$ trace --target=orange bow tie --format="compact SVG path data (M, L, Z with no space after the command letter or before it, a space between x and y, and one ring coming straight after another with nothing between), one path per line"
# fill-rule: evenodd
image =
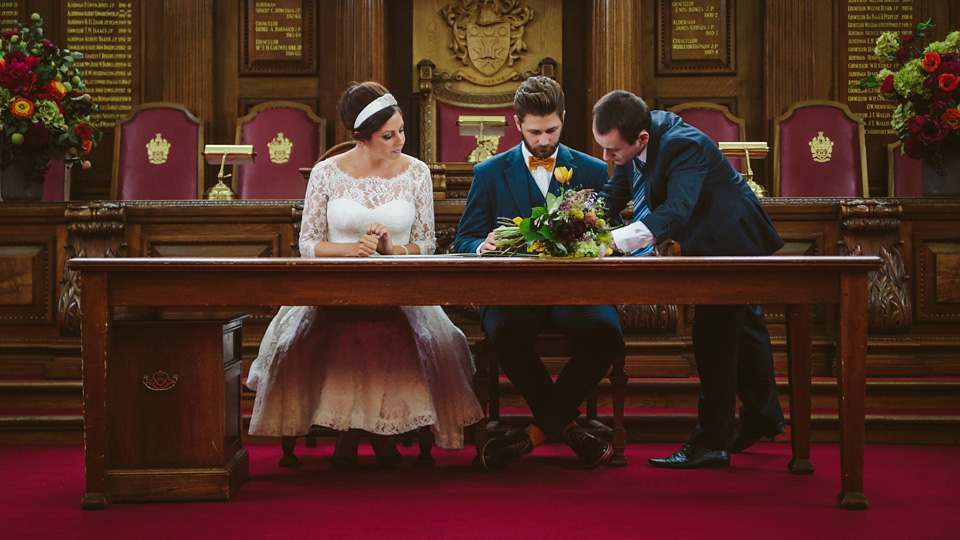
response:
M555 158L551 157L540 159L536 157L531 155L529 159L529 168L532 173L538 166L543 166L548 172L552 170L555 162Z

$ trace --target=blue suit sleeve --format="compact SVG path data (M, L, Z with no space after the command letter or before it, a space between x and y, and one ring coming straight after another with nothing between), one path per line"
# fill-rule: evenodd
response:
M709 169L703 150L697 142L689 139L676 139L661 150L661 159L666 160L663 174L667 179L667 193L664 202L653 210L647 217L642 220L644 224L659 241L674 237L678 229L686 225L692 215Z
M454 251L460 253L475 253L486 237L495 227L497 218L493 201L491 197L490 180L484 172L483 167L477 166L474 170L474 177L467 198L465 208L462 214L454 242Z
M611 216L618 218L621 212L632 198L631 191L627 170L629 168L617 165L615 169L613 177L604 185L599 195L606 201L606 205Z

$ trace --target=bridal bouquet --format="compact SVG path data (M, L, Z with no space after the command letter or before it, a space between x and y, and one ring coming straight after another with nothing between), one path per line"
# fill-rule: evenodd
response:
M546 197L546 205L533 208L530 218L500 218L500 226L495 232L495 244L498 252L505 254L533 253L546 256L600 257L612 253L612 236L604 219L607 210L603 202L592 189L573 190L568 187L574 170L564 167L556 167L553 174L562 188L559 197L549 192Z

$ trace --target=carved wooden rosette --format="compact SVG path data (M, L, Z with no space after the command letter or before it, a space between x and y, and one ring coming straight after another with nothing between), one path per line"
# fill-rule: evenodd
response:
M113 202L98 202L94 203L68 206L64 214L68 236L65 248L65 261L78 257L127 257L127 245L124 240L125 226L125 215L123 205ZM64 335L80 335L80 286L77 272L70 270L65 264L57 315L59 332Z
M869 330L872 334L908 333L912 323L912 304L909 292L909 277L906 273L902 250L903 241L899 238L901 210L900 204L884 203L873 200L854 200L841 204L841 239L839 253L843 255L877 255L884 261L879 271L869 273L868 306Z

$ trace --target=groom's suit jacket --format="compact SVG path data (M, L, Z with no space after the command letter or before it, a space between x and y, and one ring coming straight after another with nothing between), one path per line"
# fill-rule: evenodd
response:
M474 167L474 176L454 242L454 252L474 253L489 233L497 227L498 218L529 217L534 206L544 206L545 200L525 163L520 144L514 148L483 161ZM571 167L574 171L570 185L575 189L593 189L599 192L609 178L607 166L603 161L564 146L559 145L555 166ZM552 175L548 192L559 194L559 187Z
M651 212L642 221L660 243L671 238L680 244L682 254L692 256L769 255L784 245L758 200L737 171L732 167L713 141L699 130L684 123L678 115L663 111L651 111L652 118L646 163L643 174L647 203ZM619 213L632 198L631 184L635 174L634 161L615 168L613 176L601 194L605 197L612 213Z

